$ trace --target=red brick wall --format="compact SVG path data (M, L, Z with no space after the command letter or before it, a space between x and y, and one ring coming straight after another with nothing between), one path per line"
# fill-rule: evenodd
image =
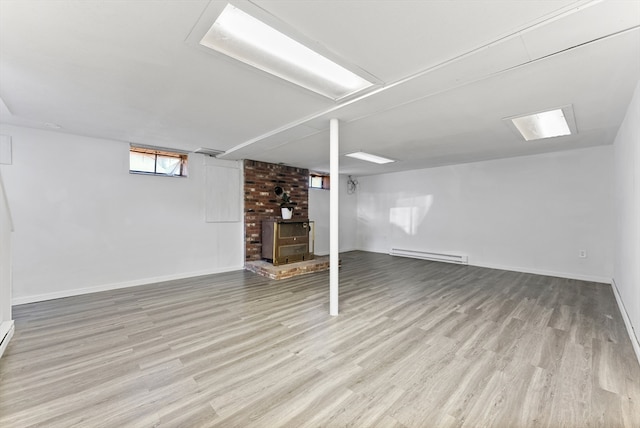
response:
M279 201L274 194L274 188L279 185L290 195L291 201L296 204L293 214L293 219L300 218L308 219L308 183L309 171L305 169L292 167L249 160L244 160L244 213L245 235L245 260L261 260L261 223L263 219L281 218Z

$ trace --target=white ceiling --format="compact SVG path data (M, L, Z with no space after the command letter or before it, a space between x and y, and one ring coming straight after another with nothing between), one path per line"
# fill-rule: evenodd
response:
M224 159L252 159L329 171L328 120L339 118L341 154L361 150L399 160L392 164L376 165L341 156L340 172L362 175L593 146L612 143L640 76L640 0L576 1L572 0L516 1L345 0L341 1L259 0L230 2L348 67L374 76L381 84L374 90L339 104L198 45L199 41L228 2L199 0L76 1L68 0L0 0L0 99L0 123L43 128L57 123L61 132L188 150L204 147L225 150ZM503 123L502 118L572 103L579 134L528 143Z

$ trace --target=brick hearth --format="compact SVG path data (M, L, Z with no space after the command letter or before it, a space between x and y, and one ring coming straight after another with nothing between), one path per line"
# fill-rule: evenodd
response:
M290 278L295 276L329 270L329 256L316 256L315 259L306 261L276 266L269 262L262 260L249 261L245 262L245 269L266 277L276 280Z

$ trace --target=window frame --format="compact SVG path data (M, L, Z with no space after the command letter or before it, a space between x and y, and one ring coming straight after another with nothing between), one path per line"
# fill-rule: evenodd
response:
M155 176L174 177L184 178L188 177L187 171L188 153L169 149L134 145L132 143L129 150L129 173L131 174ZM132 169L131 162L131 153L140 153L154 156L154 172ZM157 171L158 169L158 161L159 157L164 158L170 158L179 159L179 174L169 174Z
M330 176L326 174L318 173L310 173L309 175L309 179L308 186L310 189L329 190L330 190ZM321 187L313 186L312 185L313 178L321 178Z

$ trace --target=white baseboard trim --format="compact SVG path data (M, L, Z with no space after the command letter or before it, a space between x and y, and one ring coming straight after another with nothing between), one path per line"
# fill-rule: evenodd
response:
M470 262L469 265L474 266L494 269L526 273L548 276L578 280L598 283L611 284L611 278L609 277L593 275L587 275L572 273L554 271L510 266L498 265L487 263L476 263Z
M10 320L11 321L4 321L0 323L0 356L1 358L7 347L9 342L13 336L15 330L14 321Z
M150 284L155 283L201 276L234 271L243 270L244 266L231 266L233 267L220 268L208 270L186 273L147 278L117 283L113 283L76 289L67 290L63 290L56 292L28 296L16 297L12 298L12 305L18 305L74 296L117 289Z
M572 273L553 271L515 266L503 265L488 263L480 263L474 262L472 255L469 255L469 266L473 266L494 269L541 275L580 280L607 284L611 284L611 277L592 275L587 275ZM376 253L381 254L388 254L388 252L381 250L373 250L358 248L359 251Z
M630 319L618 290L615 280L616 279L612 279L611 284L618 307L623 319L630 339L638 361L640 364L640 343Z
M598 283L611 284L611 277L592 275L587 275L572 273L553 271L531 268L527 268L515 266L502 265L487 263L480 263L474 262L471 255L469 257L469 266L473 266L494 269L541 275L572 279ZM382 254L387 254L389 252L363 249L356 249L365 252L370 252Z

